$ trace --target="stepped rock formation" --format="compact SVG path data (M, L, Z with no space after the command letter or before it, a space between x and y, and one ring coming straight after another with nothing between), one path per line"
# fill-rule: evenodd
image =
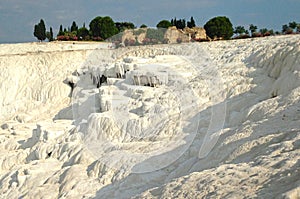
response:
M300 35L292 35L251 39L200 43L196 42L173 45L140 46L112 49L110 43L48 43L0 44L0 198L277 198L299 198L300 182L300 47Z

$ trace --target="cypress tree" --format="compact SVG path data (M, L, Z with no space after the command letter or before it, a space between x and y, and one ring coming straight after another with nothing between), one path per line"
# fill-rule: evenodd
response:
M195 23L194 19L193 18L192 16L190 20L190 21L187 22L187 26L190 28L192 28L196 26Z
M60 25L59 31L57 35L57 36L61 36L64 35L63 27L64 26Z
M54 40L52 27L50 27L50 41L53 41Z
M75 21L73 21L71 27L71 32L79 30L78 29L78 27Z
M42 18L39 23L34 26L34 36L37 37L38 40L42 41L46 39L46 31L45 24Z
M38 38L42 41L46 39L46 29L45 24L42 18L40 21L39 27L40 31L40 38Z

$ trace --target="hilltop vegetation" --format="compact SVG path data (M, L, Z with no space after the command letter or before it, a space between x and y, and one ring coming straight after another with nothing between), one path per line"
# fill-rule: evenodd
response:
M34 26L34 35L39 41L43 41L47 38L49 42L54 40L67 41L103 41L111 37L128 29L135 29L138 27L131 22L115 22L111 17L107 16L102 17L97 15L89 24L86 28L85 22L80 28L75 21L72 22L71 27L64 27L61 24L55 38L51 26L47 32L46 30L45 22L42 18L39 23ZM229 39L237 39L253 37L259 37L283 34L291 34L300 33L300 24L294 21L283 25L281 31L275 31L272 29L262 28L257 31L258 27L253 24L249 25L248 29L240 25L234 27L229 18L225 16L219 16L211 19L203 26L207 34L212 40ZM170 20L163 19L156 24L157 29L161 28L166 29L171 27L175 27L179 30L184 30L186 27L191 28L196 27L195 19L192 16L189 21L182 19L175 18ZM147 29L147 25L143 24L139 28ZM148 34L153 35L152 29ZM157 34L162 35L159 31Z

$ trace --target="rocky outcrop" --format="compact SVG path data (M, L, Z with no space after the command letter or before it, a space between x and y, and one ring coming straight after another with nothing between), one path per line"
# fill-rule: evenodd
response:
M189 28L187 27L182 30L180 29L178 29L174 26L173 26L169 28L168 29L165 34L164 39L170 43L174 43L189 42L193 40L196 41L209 41L210 39L206 34L206 33L205 29L201 27L197 27Z
M130 44L132 45L136 43L142 44L144 39L146 38L146 33L147 29L145 28L139 28L141 29L131 30L126 30L123 32L121 42L126 45Z
M196 41L207 41L211 40L207 35L205 29L201 27L195 27L191 28L188 27L184 28L183 33L189 35L191 38L192 39Z
M201 27L197 27L189 28L187 27L182 30L178 29L174 26L167 28L164 33L163 37L160 42L165 43L180 43L184 42L184 43L192 41L208 41L212 40L206 35L206 33L205 29ZM131 30L125 30L120 38L119 42L121 42L121 46L131 46L140 44L144 44L147 39L151 39L152 38L147 38L147 28L139 28L141 29ZM150 41L147 43L151 43Z
M169 43L175 43L188 42L190 41L190 37L189 35L184 33L183 31L178 29L174 26L173 27L169 27L166 31L165 36L164 34L164 39Z

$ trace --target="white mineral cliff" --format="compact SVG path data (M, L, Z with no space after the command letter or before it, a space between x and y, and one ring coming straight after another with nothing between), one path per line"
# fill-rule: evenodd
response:
M300 198L300 35L241 40L154 46L146 46L112 49L107 44L53 43L12 44L0 45L0 198L218 198L276 198Z

